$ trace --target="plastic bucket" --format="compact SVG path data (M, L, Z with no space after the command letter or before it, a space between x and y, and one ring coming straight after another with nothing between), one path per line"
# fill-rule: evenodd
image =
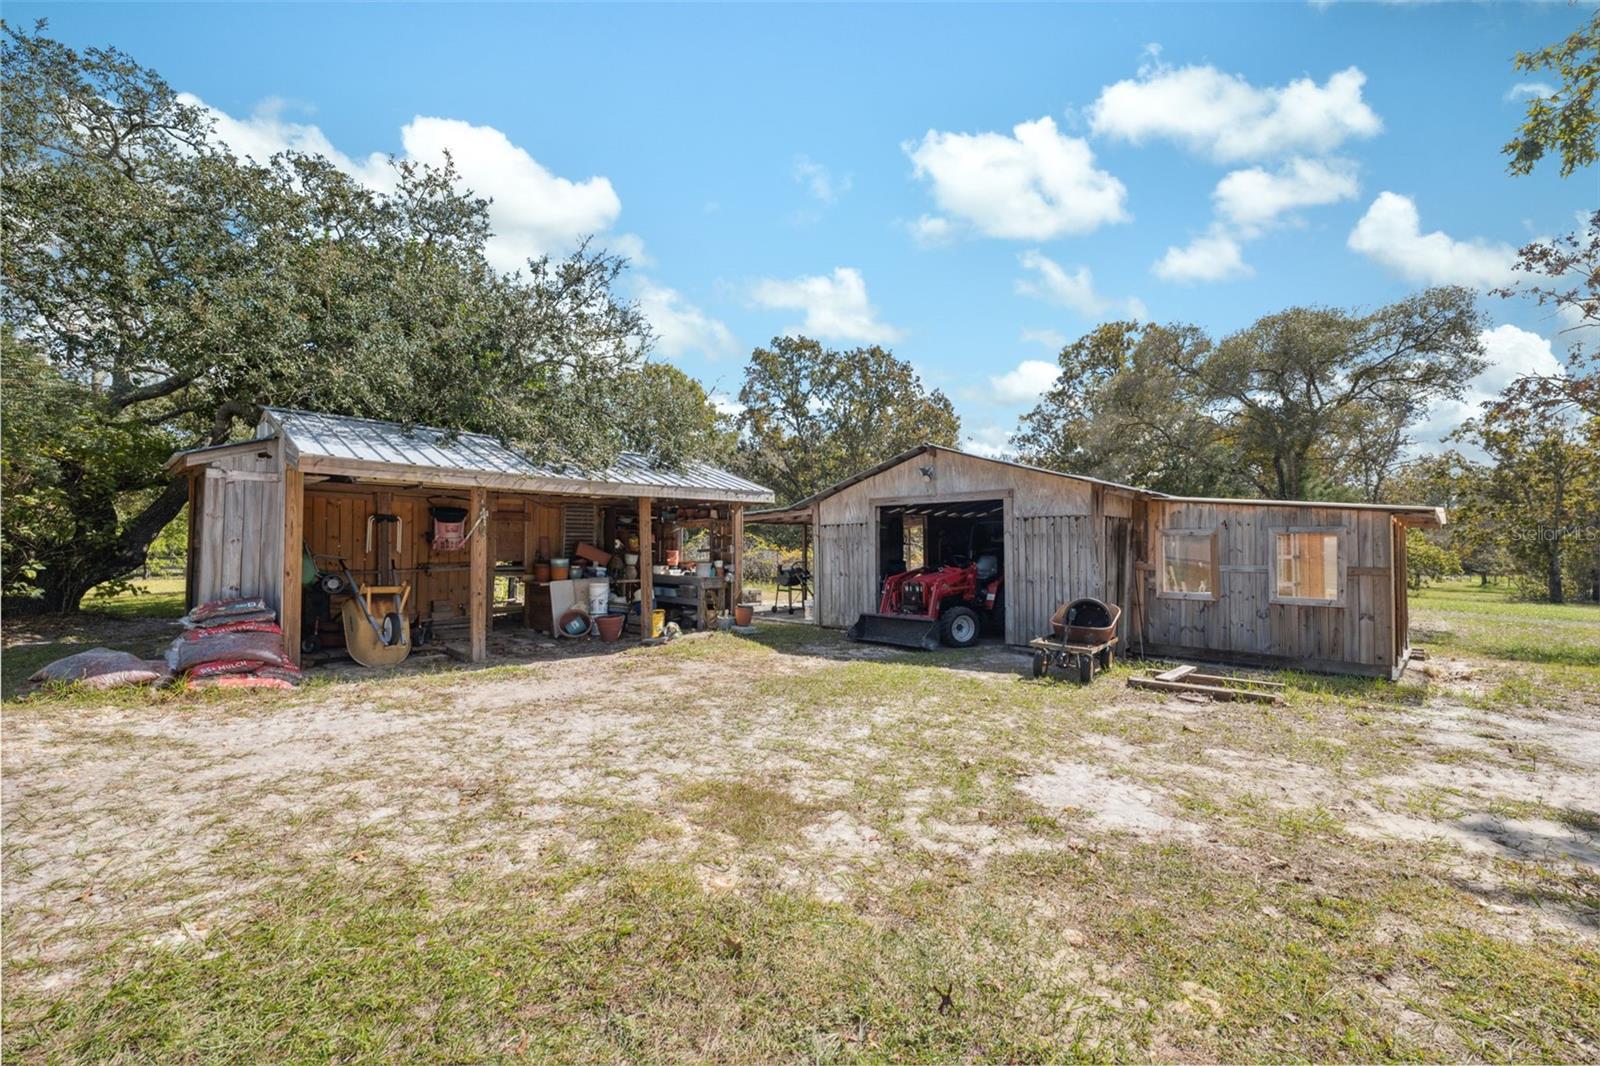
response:
M599 616L608 612L610 593L610 583L606 580L598 580L590 582L589 589L589 605L591 614Z

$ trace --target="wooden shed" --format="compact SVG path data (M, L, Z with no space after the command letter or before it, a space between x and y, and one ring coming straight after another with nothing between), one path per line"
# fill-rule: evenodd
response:
M1340 673L1398 677L1409 656L1405 587L1405 528L1442 525L1445 515L1434 507L1287 501L1191 499L923 444L790 507L751 512L751 522L808 523L816 532L816 612L820 625L843 628L876 606L882 578L920 547L921 559L934 562L959 539L963 523L975 523L967 544L1000 557L1004 574L1004 640L1017 647L1048 631L1049 615L1064 601L1088 595L1122 605L1120 636L1127 651ZM935 527L944 532L941 545L932 541Z
M261 596L278 612L285 633L314 635L307 616L313 602L302 590L308 554L322 568L341 564L361 582L410 585L409 620L447 638L459 631L474 662L486 658L488 633L497 616L515 616L520 623L548 629L551 597L561 593L559 582L538 579L539 566L555 557L572 558L581 543L601 548L637 541L632 576L615 577L616 594L638 601L641 618L663 603L695 608L698 620L738 600L743 572L743 518L747 506L772 502L770 490L704 463L668 470L627 452L602 471L535 464L492 437L346 416L267 408L252 440L178 453L168 467L190 483L190 523L187 597L190 603L234 596ZM659 595L651 566L677 551L688 532L702 533L703 555L723 562L722 577L664 577L672 587ZM435 537L434 516L446 508L465 512L465 541L457 545ZM299 641L285 640L298 657Z

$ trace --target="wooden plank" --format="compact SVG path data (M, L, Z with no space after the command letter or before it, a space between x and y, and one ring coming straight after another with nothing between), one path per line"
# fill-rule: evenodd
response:
M744 563L744 543L745 539L744 510L743 504L735 504L732 508L732 523L733 573L730 608L742 602Z
M639 564L641 597L640 602L640 639L652 639L651 622L654 605L653 584L651 570L653 562L652 509L653 499L648 496L640 496L637 503L639 538L640 536Z
M1275 693L1231 688L1219 685L1193 684L1181 681L1169 682L1155 678L1132 677L1128 682L1131 687L1154 690L1203 694L1217 700L1274 703L1280 702L1282 697Z
M471 530L471 537L468 543L469 563L468 598L469 608L470 659L474 662L486 662L489 618L488 582L493 578L489 563L489 551L492 532L488 517L487 490L476 486L470 491L467 521Z
M283 476L282 547L281 554L282 566L279 602L280 625L283 631L285 652L297 666L301 663L302 590L301 573L304 532L304 506L303 475L297 468L285 468Z
M1182 665L1177 667L1155 675L1159 680L1170 681L1174 681L1179 680L1197 671L1197 667L1190 665Z

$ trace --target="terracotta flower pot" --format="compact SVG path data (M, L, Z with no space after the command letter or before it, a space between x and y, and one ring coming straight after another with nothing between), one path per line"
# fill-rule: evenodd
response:
M734 607L734 620L736 625L741 626L750 626L753 622L753 606L746 604L739 604Z
M609 613L596 616L594 620L601 640L605 642L617 642L621 637L626 616L621 613Z
M537 582L547 582L551 580L551 565L546 562L536 562L533 566L533 579Z

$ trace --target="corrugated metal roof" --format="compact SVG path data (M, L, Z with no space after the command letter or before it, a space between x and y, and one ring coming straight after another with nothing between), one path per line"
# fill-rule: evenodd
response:
M664 469L638 453L623 453L603 471L584 470L575 465L536 464L489 435L473 433L454 433L434 427L406 427L395 422L278 408L266 408L257 436L280 432L302 455L510 476L659 488L679 494L698 490L741 495L755 502L769 502L774 498L770 489L708 464L693 461L680 470Z

